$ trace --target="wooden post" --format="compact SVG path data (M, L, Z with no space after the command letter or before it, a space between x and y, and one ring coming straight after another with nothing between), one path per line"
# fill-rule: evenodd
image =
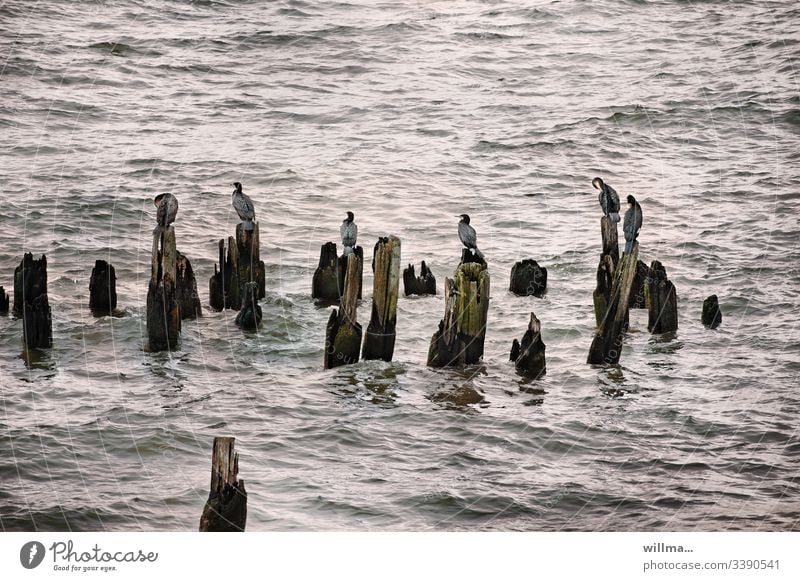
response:
M629 308L646 309L647 307L646 296L646 283L649 270L647 264L640 260L638 260L636 266L629 303Z
M193 319L202 316L202 310L201 303L197 289L196 279L190 261L181 253L176 250L176 299L179 305L182 319Z
M244 532L247 514L247 494L245 489L244 480L238 479L238 454L234 450L235 438L229 437L215 437L213 446L210 491L208 499L204 507L199 526L200 532Z
M91 274L89 288L90 293L89 304L89 308L94 316L100 316L111 315L117 306L116 282L115 269L111 264L104 260L97 260Z
M338 292L341 298L344 294L345 281L348 274L349 265L348 256L343 255L338 258ZM352 252L358 257L357 267L359 269L356 277L357 291L357 299L362 299L363 263L364 259L363 248L360 246L356 246Z
M265 264L260 258L260 247L259 224L254 222L252 230L245 230L241 222L236 227L235 237L227 237L227 253L224 238L219 241L219 253L218 264L215 264L215 272L209 282L210 306L216 310L230 309L239 310L243 305L245 284L256 281L257 301L265 297Z
M150 351L157 351L176 348L181 329L181 317L180 308L176 295L176 277L177 253L174 227L170 225L165 228L156 227L154 231L151 265L151 277L148 288L146 318Z
M258 284L255 280L245 284L244 291L244 299L242 302L242 306L236 317L235 323L239 326L245 329L257 329L262 321L262 310L257 300L258 290Z
M357 307L358 299L357 295L359 274L361 270L360 259L356 253L348 255L347 276L340 308L332 310L326 329L326 337L324 357L324 368L328 369L358 362L362 335L362 327L357 321Z
M445 278L445 314L431 340L428 354L427 365L433 367L456 366L477 363L483 355L484 342L486 330L489 301L490 277L485 263L467 262L460 265L456 270L454 279Z
M519 296L527 296L544 297L547 286L547 269L538 265L537 261L529 258L514 264L511 271L511 277L509 291Z
M648 328L652 333L657 334L678 331L677 299L675 288L672 282L668 280L665 269L659 261L652 261L648 275L646 288L648 308Z
M403 273L404 292L405 296L418 295L436 295L436 280L433 274L424 261L421 261L420 276L417 278L414 266L410 263Z
M594 310L596 319L596 324L598 328L601 326L609 307L614 281L614 265L612 257L608 254L602 254L597 271L597 285L593 295Z
M704 326L710 329L716 329L721 323L722 319L722 315L719 304L717 295L714 294L705 299L702 309L702 314L701 319ZM2 293L2 287L0 287L0 293Z
M396 334L396 314L399 289L399 282L401 247L401 240L393 235L386 238L380 238L375 246L372 265L374 276L374 284L371 317L364 340L362 358L366 360L375 359L381 359L388 362L392 360Z
M326 242L321 248L318 266L314 273L312 281L312 298L326 300L335 301L339 301L338 270L338 257L336 244L332 242Z
M0 314L5 314L9 312L9 308L10 304L9 295L5 291L4 287L0 286Z
M26 253L19 266L15 269L14 280L14 314L23 319L23 337L27 349L46 348L52 347L52 319L47 292L47 263L46 256L42 255L41 259L33 259L32 253Z
M513 361L515 361L515 367L518 373L524 376L537 379L546 373L546 368L545 353L546 347L541 338L541 323L532 311L530 321L526 331L522 339L521 344L515 340L512 346L511 355Z
M596 331L592 342L587 360L588 364L615 364L619 362L621 353L624 333L627 329L629 300L638 254L638 242L634 241L632 251L623 256L614 275L613 286L606 313Z
M607 215L601 218L601 230L603 254L611 256L615 268L617 267L619 260L619 249L618 242L617 223L610 220Z

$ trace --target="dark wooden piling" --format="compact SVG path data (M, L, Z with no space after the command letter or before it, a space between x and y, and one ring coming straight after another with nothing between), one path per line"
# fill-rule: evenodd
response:
M594 335L587 360L588 364L618 364L621 354L624 334L627 329L629 302L629 298L638 259L638 242L634 242L631 252L623 255L614 276L614 281L606 312Z
M10 304L10 299L4 288L5 287L0 286L0 314L5 314L9 312Z
M238 478L238 465L239 455L234 450L235 438L229 437L215 437L213 446L210 491L208 499L204 507L200 521L199 532L241 532L245 531L247 512L247 494L244 481Z
M476 363L482 358L483 354L490 294L490 277L485 264L470 262L460 265L456 270L454 279L445 278L445 314L431 340L428 353L427 364L432 367L459 366Z
M340 307L332 310L326 329L326 334L324 358L324 368L328 369L358 362L361 345L362 333L362 326L357 322L358 286L358 279L361 268L359 256L355 253L348 255L347 275Z
M238 313L235 322L236 324L244 329L257 329L262 321L262 310L257 300L258 290L258 283L254 281L246 284L244 290L244 297L241 308Z
M379 359L386 361L392 360L396 336L396 324L401 252L401 240L393 235L385 238L380 238L375 246L372 267L374 275L374 281L371 316L363 344L362 358L366 360Z
M23 319L23 338L27 349L47 348L52 347L52 318L47 291L47 260L45 254L39 259L34 259L32 253L26 253L14 274L14 314Z
M202 309L195 276L190 261L180 252L176 250L176 299L179 305L182 319L193 319L202 316Z
M159 226L154 231L151 262L151 276L148 287L146 314L146 319L150 351L158 351L176 348L181 330L181 313L176 291L176 279L177 257L176 243L174 227L170 226L163 228Z
M312 298L326 300L334 301L338 300L340 295L338 283L338 257L336 244L332 242L326 242L321 248L318 266L314 273L312 280Z
M705 299L702 309L702 314L701 319L704 326L710 329L716 329L721 323L722 319L722 315L719 304L717 295L714 294ZM2 287L0 287L0 294L2 291Z
M509 291L519 296L529 296L542 297L545 295L547 286L547 269L538 265L537 261L532 259L525 259L513 265L511 272Z
M436 295L436 280L432 272L427 265L425 261L421 261L420 275L416 276L414 265L410 264L403 272L404 292L405 296L418 295Z
M117 306L116 279L114 266L104 260L97 260L90 276L89 290L90 292L89 307L93 315L100 316L111 315Z
M235 236L227 238L227 251L225 239L221 239L218 244L219 253L218 262L215 266L215 271L209 282L210 306L217 311L225 309L239 310L242 306L245 284L255 281L257 292L257 301L265 297L265 281L266 275L264 262L260 258L260 243L259 224L254 222L252 230L246 230L241 222L236 227Z
M648 328L652 333L657 334L677 331L678 327L677 298L675 288L672 282L668 280L665 268L659 261L652 261L649 271L646 286L648 310Z
M619 249L618 240L617 223L610 220L608 216L603 216L601 219L601 231L603 254L611 256L615 269L619 261Z
M356 264L358 268L356 275L355 282L357 289L356 295L358 300L362 298L363 272L363 264L364 260L363 247L357 246L353 249L353 253L357 256L358 260ZM338 290L340 297L344 295L344 289L350 263L348 260L348 255L343 255L338 258Z
M541 338L541 323L532 311L528 327L520 343L515 338L511 351L511 360L515 362L515 367L518 373L526 377L537 379L546 373L546 368L545 353L546 347Z
M647 309L646 294L646 284L649 268L645 262L638 260L636 266L629 302L629 308L634 309Z
M596 322L596 327L600 327L607 313L611 298L614 281L614 263L610 254L603 254L598 265L596 278L597 282L595 291L593 293L593 299Z

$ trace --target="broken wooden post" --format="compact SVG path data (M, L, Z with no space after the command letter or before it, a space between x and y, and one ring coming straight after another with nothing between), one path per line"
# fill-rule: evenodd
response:
M634 241L632 251L623 255L614 276L612 291L604 317L595 332L587 360L588 364L618 364L621 353L624 333L627 329L629 298L638 257L639 242Z
M705 299L702 309L702 314L701 319L704 326L710 329L715 329L721 324L722 316L717 295L714 294ZM0 294L2 291L2 287L0 287Z
M151 276L148 288L146 314L146 320L150 352L176 348L181 329L181 313L176 294L176 277L177 253L174 227L170 225L165 228L159 226L154 229L151 263Z
M603 216L601 220L602 254L611 256L615 269L619 261L619 251L618 240L617 223L612 221L608 216Z
M357 285L357 291L356 295L358 300L362 298L363 268L364 255L362 246L356 246L352 251L358 258L357 264L358 270L355 281ZM348 255L343 254L338 260L338 289L340 297L344 295L344 289L349 267Z
M363 344L362 358L366 360L381 359L388 362L392 360L396 334L396 316L399 287L400 259L401 255L401 241L395 235L379 239L375 246L372 265L374 276L374 281L371 316Z
M409 264L407 268L403 270L404 296L419 295L436 295L436 280L433 274L424 261L421 261L420 276L416 276L414 265Z
M215 271L209 282L210 305L216 310L232 309L239 310L242 306L245 285L250 282L257 282L257 301L265 297L265 264L260 258L259 223L252 223L252 230L246 230L243 223L236 224L235 237L227 237L227 253L224 239L219 240L219 262L215 266Z
M240 309L235 320L236 324L244 329L257 329L262 321L262 310L257 300L258 290L258 283L254 281L246 284L244 288L244 298Z
M601 326L609 307L614 281L614 264L611 255L607 254L603 254L598 265L596 278L597 280L597 285L593 295L594 310L596 319L596 324L598 328Z
M10 302L9 295L5 291L4 287L0 286L0 314L4 314L8 313L9 309Z
M98 316L111 315L116 308L117 304L116 283L115 269L111 264L104 260L97 260L90 276L89 291L90 291L89 308L94 316Z
M247 514L247 494L245 489L244 480L238 479L238 463L239 455L234 451L235 437L214 437L210 490L209 496L202 513L199 528L199 532L244 532Z
M338 257L336 244L332 242L326 242L321 248L318 266L314 273L312 280L312 298L326 300L335 301L339 299L338 275Z
M511 360L515 362L515 367L518 373L524 376L537 379L546 373L546 368L545 353L546 347L541 338L541 323L532 311L528 328L523 336L521 343L515 339L512 345L511 356Z
M179 305L182 319L193 319L202 316L202 310L201 303L197 289L196 279L190 261L181 253L176 250L176 299Z
M678 327L677 300L675 288L672 282L668 280L665 269L659 261L652 261L648 275L646 288L648 309L648 328L652 333L657 334L677 331Z
M428 354L427 365L433 367L456 366L477 363L483 355L484 342L486 333L490 285L490 277L485 263L468 262L462 264L457 268L453 279L445 278L445 314L431 340Z
M328 369L358 362L361 345L362 327L357 321L357 307L358 299L357 295L359 274L361 270L360 260L358 255L354 253L347 256L347 275L340 307L332 310L326 329L326 336L324 358L324 368Z
M511 271L511 277L509 291L519 296L527 296L544 297L547 286L547 269L539 266L536 260L530 259L525 259L514 264Z
M629 302L629 308L643 309L647 308L646 297L646 283L649 270L647 264L640 260L638 260L636 266Z
M52 347L52 319L47 292L47 263L46 256L42 255L41 259L34 259L31 253L26 253L14 274L14 314L23 319L23 338L27 349L46 348Z

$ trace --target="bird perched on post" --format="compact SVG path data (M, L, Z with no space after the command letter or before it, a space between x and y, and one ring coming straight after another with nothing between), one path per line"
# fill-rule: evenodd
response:
M624 217L623 228L624 235L626 242L625 249L625 253L630 253L637 238L638 234L643 222L643 216L641 206L632 195L627 195L627 201L629 205Z
M254 229L253 222L255 218L255 211L253 202L250 197L243 193L241 183L235 182L233 185L235 189L232 195L232 204L243 224L243 230L250 231Z
M158 226L165 228L175 221L179 206L177 198L172 193L163 193L158 195L154 199L154 204L157 209L157 222Z
M466 213L459 216L461 219L458 226L458 232L460 240L465 247L470 250L473 255L478 257L481 261L485 262L484 256L477 246L477 235L475 229L470 224L470 217Z
M602 209L605 215L609 217L611 221L616 223L620 221L619 210L620 212L620 201L617 192L600 178L596 177L592 182L593 187L600 190L598 198Z
M340 227L340 232L343 248L343 255L346 256L353 253L357 242L358 227L354 221L354 214L348 210L346 219L342 223Z

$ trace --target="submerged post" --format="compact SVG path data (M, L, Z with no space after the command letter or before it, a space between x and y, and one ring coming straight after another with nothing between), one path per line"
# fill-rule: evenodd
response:
M347 256L347 275L340 307L332 310L326 329L326 336L324 358L324 368L328 369L358 362L362 335L362 326L357 322L358 280L361 269L359 256L354 253Z
M539 265L536 260L530 259L517 262L512 266L509 291L518 296L527 296L544 297L547 286L547 269Z
M546 347L541 338L541 323L532 311L531 313L528 328L524 334L521 342L514 340L511 351L511 360L515 362L515 367L518 373L524 376L537 379L546 373L546 368L545 353Z
M90 291L89 308L94 316L98 316L111 315L117 306L116 282L115 269L111 264L104 260L97 260L90 276L89 291Z
M396 335L396 323L401 251L401 240L393 235L386 238L380 238L375 246L373 262L374 286L371 317L364 340L362 358L366 360L379 359L386 361L392 361Z
M47 291L47 261L46 256L42 255L41 259L34 259L31 253L26 253L14 274L14 314L23 319L23 338L27 349L31 349L52 347L52 320Z
M5 291L4 287L0 286L0 314L4 314L8 313L9 309L10 303L9 295Z
M672 282L668 280L665 268L659 261L652 261L647 279L648 328L654 334L678 331L677 299L675 288Z
M244 298L242 302L242 306L235 319L235 323L244 329L248 329L252 330L258 328L262 320L262 310L257 300L258 290L257 282L253 281L246 284L244 290Z
M210 492L201 517L199 532L241 532L245 530L247 511L247 495L243 480L238 480L238 454L234 450L235 437L215 437L213 447Z
M426 364L433 367L456 366L477 363L483 356L489 302L490 278L485 262L467 262L460 265L456 270L454 279L445 278L445 314L431 340Z
M419 295L436 295L436 280L432 272L427 265L425 261L421 261L420 276L416 276L414 265L410 263L407 268L403 270L404 296Z
M629 309L647 309L646 292L646 285L649 269L646 263L638 259L636 266L629 302Z
M714 294L705 299L702 308L702 312L701 319L704 326L710 329L715 329L721 324L722 316L717 295ZM0 293L2 293L2 287L0 287Z
M159 226L154 229L151 263L151 276L148 287L146 314L146 320L150 352L176 348L181 329L181 313L176 294L176 279L177 253L174 227L170 225L165 228Z

